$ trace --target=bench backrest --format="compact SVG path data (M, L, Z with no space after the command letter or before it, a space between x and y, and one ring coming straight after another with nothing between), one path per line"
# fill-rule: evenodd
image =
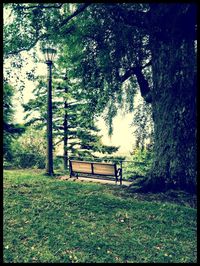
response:
M72 172L83 173L101 175L107 175L116 176L117 170L116 164L107 163L89 162L82 161L70 160L70 167Z

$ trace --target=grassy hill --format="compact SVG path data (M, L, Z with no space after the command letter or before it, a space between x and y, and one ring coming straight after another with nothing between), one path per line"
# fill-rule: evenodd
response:
M150 195L134 194L122 187L117 186L59 180L45 176L38 170L4 170L4 230L3 234L4 242L4 251L3 258L5 263L14 262L24 263L29 262L43 263L48 262L62 262L67 263L74 262L97 263L121 263L130 262L134 263L149 262L161 263L176 262L188 263L197 262L196 209L190 206L187 201L169 201L166 197L157 195Z

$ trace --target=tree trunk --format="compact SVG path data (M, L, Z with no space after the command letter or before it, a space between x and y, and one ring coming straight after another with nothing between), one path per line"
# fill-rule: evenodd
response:
M163 191L171 188L182 189L193 192L196 187L196 73L195 69L196 63L196 58L194 46L195 24L189 12L181 12L180 7L184 11L185 9L176 4L167 7L162 4L152 8L152 22L153 26L150 38L152 57L153 88L152 93L152 107L155 133L154 138L154 152L155 154L153 167L149 175L149 179L144 183L141 190L146 191ZM192 14L194 10L190 8Z
M64 117L64 124L63 122L64 128L64 170L67 170L68 168L68 124L67 117L68 119L67 113L68 103L67 105L67 100L65 100L64 105L64 112L65 110ZM69 92L68 91L67 87L65 87L65 93Z

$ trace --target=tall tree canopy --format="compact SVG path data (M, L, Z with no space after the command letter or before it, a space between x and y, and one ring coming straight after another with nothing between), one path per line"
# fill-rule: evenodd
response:
M38 4L8 4L16 17L15 22L7 26L5 33L8 43L5 48L7 55L16 53L34 46L37 41L47 39L56 40L60 49L60 63L65 60L69 60L69 77L76 80L77 91L80 87L86 88L85 94L91 101L91 110L100 113L107 107L106 121L111 125L112 119L116 114L119 107L124 101L129 103L129 108L133 108L133 99L136 89L140 90L142 97L151 105L154 123L154 163L148 178L141 189L156 191L171 188L170 187L194 190L196 183L196 56L195 51L196 29L196 5L192 3L156 4L141 4L137 3L117 4ZM28 38L12 38L11 33L14 29L17 34ZM24 30L16 31L20 26ZM26 24L26 30L22 26ZM31 41L27 45L26 40ZM14 43L14 47L10 44Z

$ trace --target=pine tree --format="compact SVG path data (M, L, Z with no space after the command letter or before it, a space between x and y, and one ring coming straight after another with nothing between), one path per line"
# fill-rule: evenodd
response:
M77 94L73 91L73 86L67 78L55 80L53 86L53 128L54 150L58 144L63 143L64 170L68 167L68 161L69 157L77 158L81 159L88 158L92 159L96 158L100 155L106 154L110 155L118 150L118 147L104 145L101 140L102 137L99 133L100 131L95 124L95 116L91 111L86 98L80 96L81 92ZM26 114L25 118L27 121L27 126L34 123L38 129L43 128L46 124L46 110L45 106L46 98L46 90L44 80L40 80L39 84L33 91L35 98L30 100L24 107ZM104 159L109 159L105 155Z

